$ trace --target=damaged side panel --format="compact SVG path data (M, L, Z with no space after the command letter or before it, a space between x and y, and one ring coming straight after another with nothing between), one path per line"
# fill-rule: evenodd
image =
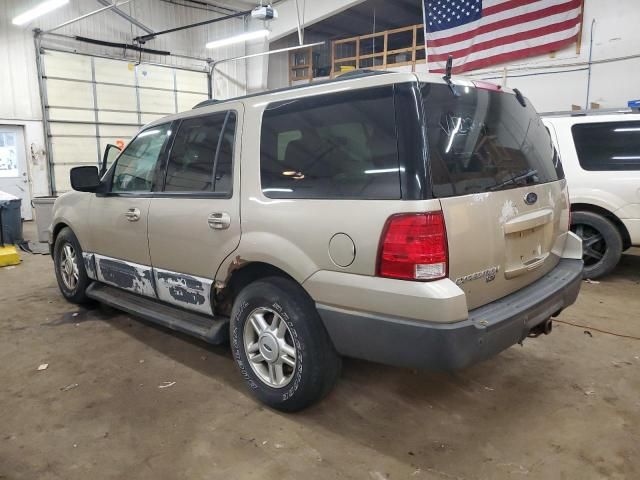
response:
M137 264L96 254L95 255L95 273L98 280L107 284L131 291L138 294L152 297L156 297L151 267Z
M211 300L211 292L213 280L182 274L155 268L153 269L158 297L160 300L168 302L184 308L198 311L209 315L212 313Z
M93 280L97 280L94 255L93 253L82 252L85 269L88 277Z

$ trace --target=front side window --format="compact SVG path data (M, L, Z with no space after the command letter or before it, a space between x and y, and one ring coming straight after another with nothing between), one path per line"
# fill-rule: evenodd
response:
M153 127L143 131L134 138L118 158L113 175L112 192L116 193L135 192L150 192L152 188L155 169L159 156L170 134L170 123Z
M172 148L167 168L165 187L165 192L209 192L230 193L232 186L232 172L233 148L235 132L236 116L234 112L229 111L210 115L186 119L180 123Z
M380 87L346 93L322 95L270 104L264 112L261 136L261 182L264 195L271 198L390 199L400 199L400 174L392 87Z
M577 124L572 126L572 133L580 165L584 170L593 171L627 171L640 170L640 121L626 121L624 122L590 123Z
M514 94L477 88L458 87L459 96L454 96L447 85L426 83L421 88L425 115L433 193L436 198L502 190L556 181L564 177L561 164L548 132L529 101L524 108Z

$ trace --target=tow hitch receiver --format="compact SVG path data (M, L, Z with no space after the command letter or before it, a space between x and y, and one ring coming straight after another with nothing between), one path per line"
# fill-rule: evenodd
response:
M531 329L528 335L529 338L535 338L543 334L548 335L552 330L552 319L550 318L537 325Z

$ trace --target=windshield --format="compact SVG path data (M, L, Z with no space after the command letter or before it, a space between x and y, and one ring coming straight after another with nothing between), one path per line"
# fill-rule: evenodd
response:
M460 96L456 97L447 85L426 83L421 86L426 122L433 193L434 197L443 197L501 190L556 181L564 177L559 159L547 130L529 102L524 108L513 94L468 87L457 87Z

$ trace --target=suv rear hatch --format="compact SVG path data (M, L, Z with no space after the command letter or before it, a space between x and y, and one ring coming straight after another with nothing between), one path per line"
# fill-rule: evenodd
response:
M433 196L440 199L447 229L449 277L465 291L469 310L473 309L512 293L535 281L557 265L568 225L568 200L562 168L548 132L530 103L521 97L490 84L467 82L452 88L460 95L456 96L448 85L437 83L421 83L421 89L426 127Z

